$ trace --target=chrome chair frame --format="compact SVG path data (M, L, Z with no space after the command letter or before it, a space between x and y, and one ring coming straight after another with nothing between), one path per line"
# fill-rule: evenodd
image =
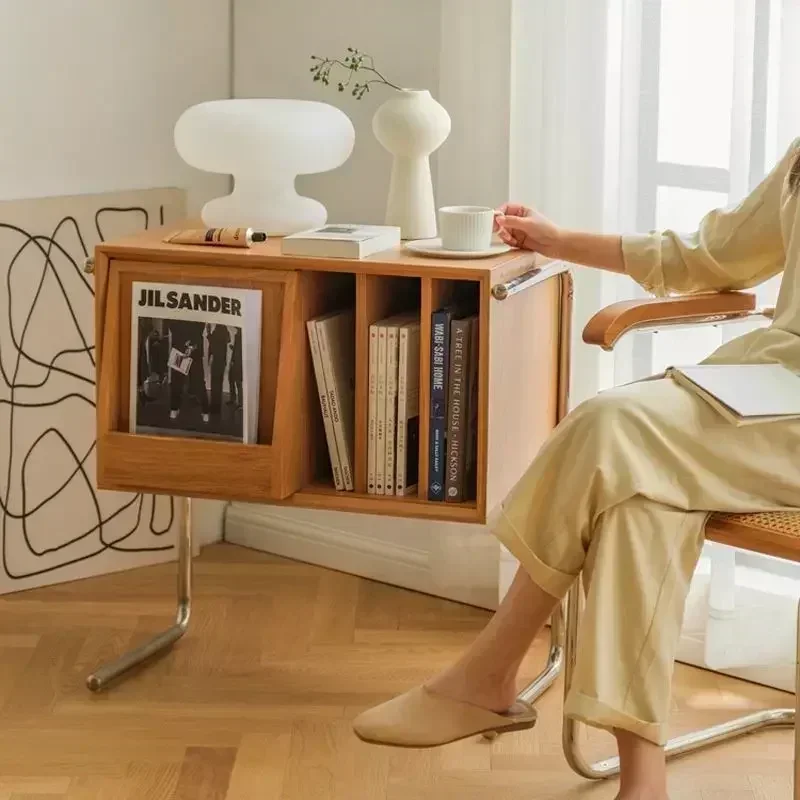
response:
M668 759L673 759L741 736L776 727L795 727L794 776L794 799L800 800L800 698L796 697L796 707L769 709L751 714L714 726L670 739L665 748ZM518 694L519 699L533 703L551 687L560 674L564 674L564 700L569 692L575 667L577 642L583 603L582 583L579 578L570 590L565 601L556 610L551 618L549 655L544 670ZM562 745L565 758L573 771L586 779L599 780L611 778L619 774L619 757L614 757L591 764L581 751L578 735L581 723L564 715L562 733ZM800 613L798 613L798 645L796 675L796 687L800 687Z

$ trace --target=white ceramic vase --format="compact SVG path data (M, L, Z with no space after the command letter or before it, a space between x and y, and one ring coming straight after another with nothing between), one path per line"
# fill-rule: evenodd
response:
M429 158L446 140L451 130L451 121L448 112L425 90L401 90L380 106L373 118L373 132L382 146L393 155L393 161L386 212L386 225L400 226L402 239L429 239L437 236L437 219Z

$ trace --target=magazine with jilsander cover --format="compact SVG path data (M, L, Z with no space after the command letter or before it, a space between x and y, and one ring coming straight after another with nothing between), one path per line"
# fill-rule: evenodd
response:
M130 433L216 439L253 443L257 442L260 372L261 311L262 304L261 291L226 287L147 282L134 282L132 292Z

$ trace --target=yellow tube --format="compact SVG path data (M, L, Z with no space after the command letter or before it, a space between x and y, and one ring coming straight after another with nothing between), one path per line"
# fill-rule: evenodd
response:
M163 241L167 243L177 244L204 245L240 248L249 248L253 242L264 242L267 238L265 233L255 232L249 228L242 228L227 227L223 228L213 228L202 230L179 230L168 235Z

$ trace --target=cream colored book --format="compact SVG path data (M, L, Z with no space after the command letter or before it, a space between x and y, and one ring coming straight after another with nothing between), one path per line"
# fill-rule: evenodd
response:
M368 370L368 419L367 488L368 494L376 494L376 488L377 402L378 344L378 324L371 324L369 331Z
M327 388L331 417L342 470L342 478L346 491L354 490L353 467L354 433L355 367L355 336L354 313L352 309L346 311L330 314L315 320L324 375Z
M394 320L388 320L386 328L387 332L386 345L387 349L386 368L386 410L385 435L384 495L395 495L395 460L397 409L398 355L398 346L399 324Z
M418 319L401 328L399 333L398 368L397 434L395 492L398 496L416 493L418 482L419 450L419 388L420 358L420 324Z
M416 312L408 312L391 317L384 321L387 329L387 359L385 444L386 449L384 475L384 483L385 495L396 495L397 432L398 417L399 385L399 338L404 326L419 316Z
M737 426L800 418L800 376L777 364L749 364L745 365L702 365L687 367L671 367L664 373L679 384L698 395L726 419Z
M376 495L385 495L385 458L386 390L387 340L387 328L381 321L378 325L378 357L376 391L376 454L375 458L376 472Z
M309 320L307 324L307 328L314 372L318 390L320 405L335 487L338 490L344 490L344 485L342 479L341 463L339 458L335 435L329 407L328 392L325 380L315 320Z

